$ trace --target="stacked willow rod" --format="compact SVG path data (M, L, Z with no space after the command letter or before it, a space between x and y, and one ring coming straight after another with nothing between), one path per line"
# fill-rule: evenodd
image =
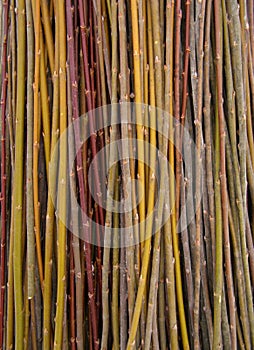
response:
M146 349L254 349L254 151L254 1L237 0L190 0L185 2L178 0L5 0L0 3L1 159L0 336L0 349ZM194 143L194 147L186 138L186 132Z

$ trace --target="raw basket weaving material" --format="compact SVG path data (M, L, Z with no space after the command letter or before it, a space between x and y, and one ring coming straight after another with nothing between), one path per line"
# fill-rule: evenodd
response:
M229 0L4 0L0 2L0 65L1 101L0 107L1 157L0 205L1 209L0 252L0 349L72 349L107 350L172 349L254 349L254 134L254 1Z

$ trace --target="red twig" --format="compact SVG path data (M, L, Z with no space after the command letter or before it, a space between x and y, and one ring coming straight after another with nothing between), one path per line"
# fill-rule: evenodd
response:
M81 37L83 56L85 76L86 97L87 103L87 108L89 117L89 123L91 138L91 144L92 156L95 157L97 153L96 144L96 140L97 136L94 132L95 128L93 117L94 116L92 98L92 93L90 77L89 68L88 51L85 27L84 17L83 4L82 0L79 0L79 17L80 21ZM99 205L99 214L100 222L103 226L104 222L104 215L101 203L101 187L99 178L98 165L96 160L94 163L94 174L95 182L97 197L97 202Z
M97 273L97 280L98 282L96 283L97 289L97 303L98 303L97 307L99 312L100 312L101 303L102 299L102 264L101 244L100 240L101 238L99 230L99 225L96 225L97 245L96 251L97 255L96 257ZM97 204L95 207L95 218L97 224L99 220L98 208Z
M89 23L90 29L89 34L90 54L90 69L91 87L92 107L93 110L95 107L96 94L95 87L95 83L94 68L95 70L94 63L94 44L93 29L94 31L93 25L94 27L93 18L93 12L92 1L90 1L89 12Z
M74 130L75 144L77 155L76 159L77 165L77 173L80 193L79 193L82 212L82 218L85 242L86 263L88 287L89 304L92 327L94 349L99 349L98 330L98 326L96 314L96 308L94 288L93 284L92 267L91 246L89 243L89 229L87 225L84 225L86 222L85 214L87 214L87 204L85 196L85 188L83 170L83 165L81 149L81 140L79 123L75 122L74 125ZM78 91L78 86L75 65L75 59L74 38L71 1L67 0L66 4L67 8L67 25L68 47L70 66L71 96L72 94L72 114L75 121L79 118ZM84 61L85 75L87 87L87 95L90 95L91 91L90 86L90 81L87 58L87 51L83 53ZM80 16L82 19L80 25L84 27L84 21L83 4L79 3ZM92 110L92 103L91 98L87 98L88 110ZM93 138L92 147L96 147L96 139L97 138ZM82 38L83 46L86 46L86 38ZM98 179L98 171L97 173L97 181ZM95 149L95 155L96 153L96 148Z
M76 332L75 325L76 327L75 316L75 276L74 263L73 244L73 234L71 234L70 241L70 290L70 301L69 299L70 307L70 325L71 345L71 349L74 350L76 349Z

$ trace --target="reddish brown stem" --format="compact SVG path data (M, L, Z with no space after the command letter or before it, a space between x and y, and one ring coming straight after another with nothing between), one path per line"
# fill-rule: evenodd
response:
M98 283L96 284L97 288L97 294L98 298L97 299L98 307L98 311L100 311L101 300L102 296L102 261L101 244L101 240L99 228L99 225L96 225L97 245L96 251L97 255L96 257L97 271L97 279ZM95 209L95 218L97 224L99 222L99 218L98 207L96 204Z
M68 47L70 66L71 96L72 94L72 113L74 121L78 120L79 116L78 93L78 88L75 64L74 38L72 14L71 9L71 1L67 0L66 7L67 5L67 25ZM91 246L89 243L89 228L87 225L82 225L84 232L86 260L87 277L88 285L89 305L91 318L94 349L98 349L99 345L98 334L98 327L96 313L96 307L93 282L92 269ZM75 122L74 125L74 132L75 144L77 155L76 159L77 165L77 172L79 187L80 202L82 211L82 220L83 224L87 223L87 205L85 195L85 188L83 170L83 163L81 149L81 140L79 123ZM87 55L83 54L85 57L84 65L85 71L85 76L88 90L90 91L90 84L86 80L90 80L88 68ZM80 16L84 23L83 5L79 3ZM92 102L90 97L87 102L89 111L92 109ZM93 137L94 143L92 143L95 148L96 146L96 138ZM86 40L82 40L85 41L85 47L86 45ZM96 147L95 149L95 155L96 153Z
M86 99L87 103L87 108L89 119L89 123L91 138L91 144L92 156L95 157L97 153L96 144L96 140L97 136L94 131L95 131L95 127L93 118L94 116L92 97L92 93L90 77L89 68L88 52L85 27L84 17L83 4L82 0L79 0L79 16L80 22L81 38L83 57L85 76ZM96 190L97 197L96 195L97 202L99 206L99 214L100 222L103 226L104 222L104 215L101 203L101 188L99 176L97 160L94 163L94 174Z
M93 32L94 28L93 27L94 25L93 20L92 1L90 1L89 12L89 17L90 33L89 37L90 51L90 69L91 87L92 106L92 109L96 108L95 107L96 94L95 87L95 83L94 68L95 70L94 63L94 41Z
M76 332L75 328L76 324L75 319L75 274L74 263L73 244L73 236L71 233L70 242L70 327L71 345L71 349L74 350L76 349Z

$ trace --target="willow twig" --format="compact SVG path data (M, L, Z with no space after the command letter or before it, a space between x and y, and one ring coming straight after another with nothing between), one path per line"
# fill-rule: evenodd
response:
M194 316L193 320L194 324L194 348L198 349L200 345L199 334L200 301L200 283L201 261L200 255L201 227L201 199L202 159L202 155L201 151L202 145L202 99L203 95L202 91L203 71L203 47L205 11L206 1L202 1L199 16L199 27L198 50L198 74L197 97L197 113L194 121L195 125L196 139L196 173L195 171L196 179L196 189L195 193L196 207L196 225L195 248L195 266L194 289Z
M12 214L14 218L14 240L15 242L13 252L14 282L15 318L15 349L19 349L22 350L24 346L23 340L24 332L24 322L22 282L22 253L23 209L23 168L24 134L24 125L25 115L24 111L25 107L25 88L24 84L25 76L25 48L26 44L25 39L26 34L25 19L25 1L21 0L18 4L18 40L17 63L18 68L17 77L17 104L16 111L15 154L15 168L13 188L13 200L14 202Z
M53 99L52 114L51 157L55 151L56 155L55 159L51 159L51 170L48 185L48 196L46 220L45 239L45 252L44 265L45 269L44 274L44 298L43 302L44 307L43 312L43 342L45 349L49 349L51 342L51 319L52 285L52 274L53 242L54 223L55 223L54 211L55 199L51 197L51 193L56 193L57 163L57 159L58 151L55 147L57 142L59 131L59 59L59 28L58 9L56 5L55 12L56 12L55 23L55 55L53 81Z
M215 170L214 174L215 192L215 213L216 225L215 232L216 236L215 257L215 275L214 298L214 319L213 342L213 346L216 350L221 346L222 342L221 328L222 316L221 304L222 304L223 273L223 248L222 244L223 240L222 237L223 231L222 224L221 196L220 189L219 171L220 163L220 146L219 141L220 137L219 132L218 108L216 108L215 143Z
M41 0L40 4L43 22L44 31L45 35L45 39L47 47L47 52L49 59L49 63L52 76L53 76L54 72L54 52L55 48L54 47L52 29L50 21L50 12L48 4L46 0Z
M117 6L115 0L112 0L111 4L112 16L112 32L116 34L112 37L112 100L111 123L110 136L109 167L108 184L106 210L104 245L103 266L102 275L102 297L103 319L103 324L101 346L101 350L108 349L109 325L109 274L110 253L111 241L111 235L113 224L112 219L114 208L112 199L116 197L114 195L115 185L115 181L117 181L117 166L116 162L117 158L117 149L115 143L117 139L117 83L118 62L117 51Z
M35 255L34 221L33 202L33 156L33 90L34 68L34 54L33 50L34 46L33 22L32 13L31 1L26 1L27 30L27 43L29 47L28 57L27 90L27 157L26 180L27 195L26 199L27 229L27 261L28 273L27 277L28 285L28 298L33 298L34 294L34 287Z
M4 316L5 292L5 277L6 255L6 223L7 219L6 214L6 207L7 203L6 192L6 116L7 94L7 86L8 82L7 69L7 50L8 28L8 22L9 2L7 1L3 3L3 9L4 13L3 15L4 21L3 25L4 29L3 34L2 52L1 60L2 58L1 75L2 80L1 99L1 253L0 276L0 332L0 348L4 347L3 346L3 342Z
M79 116L77 81L74 54L74 40L72 20L70 10L68 10L67 21L68 44L68 48L70 63L70 74L72 98L73 102L72 108L73 118L76 122L74 125L74 130L75 144L77 155L77 173L80 190L80 194L82 213L82 220L85 224L85 215L87 212L87 206L85 198L85 193L83 169L81 150L80 149L81 144L80 129L77 120ZM95 348L98 348L99 343L98 340L98 326L96 318L96 310L94 289L92 277L92 270L91 247L89 243L87 225L84 225L84 233L86 257L86 262L88 285L88 289L90 304L93 334L93 343ZM87 99L88 110L91 111L93 105L91 93L92 93L91 89L90 80L88 69L87 55L86 50L87 50L85 38L83 36L82 44L84 63L87 91L88 98ZM95 168L96 188L97 198L100 198L100 183L98 176L98 167L96 162ZM94 133L94 129L92 129L93 134L91 137L93 157L96 153L96 141ZM99 209L100 223L103 223L104 217L101 204L101 199L98 200ZM84 21L82 12L83 4L80 10L80 18L82 22ZM67 8L71 9L70 1L67 1ZM91 128L94 128L92 118L90 118L91 122ZM81 31L83 33L82 28Z
M39 92L40 72L40 11L40 2L32 1L33 11L33 15L35 31L35 55L34 82L33 86L34 92L34 110L33 108L34 116L33 139L33 188L34 210L35 232L36 243L36 247L39 270L41 285L43 285L43 269L41 248L40 233L40 212L38 174L39 170L38 167L39 155L40 133L40 96Z
M59 215L58 224L58 235L57 239L58 243L57 277L57 303L55 323L54 345L54 349L61 349L63 340L63 325L64 317L65 297L66 275L66 229L64 220L67 218L67 205L66 201L67 197L66 189L67 177L66 171L67 163L67 141L65 132L67 124L67 107L66 80L66 46L64 45L59 52L59 85L60 97L59 101L60 125L60 136L61 136L59 148L59 157L60 155L59 163L58 186L58 193L61 195L58 198L58 211ZM59 43L65 41L66 34L65 15L65 8L64 3L58 3L59 25Z

